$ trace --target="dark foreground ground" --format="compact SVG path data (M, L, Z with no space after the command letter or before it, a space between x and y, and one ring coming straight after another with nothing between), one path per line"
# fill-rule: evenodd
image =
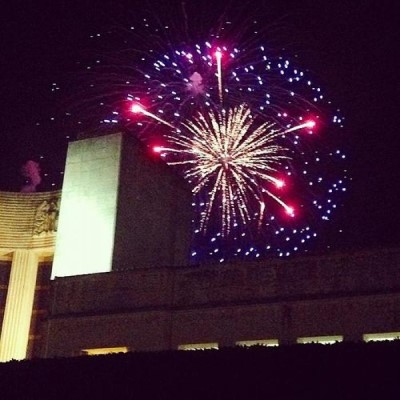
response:
M41 359L0 364L0 399L170 399L270 399L400 399L400 341L386 343L319 345L300 345L275 348L232 348L204 351L148 353L131 353L115 355L61 359Z

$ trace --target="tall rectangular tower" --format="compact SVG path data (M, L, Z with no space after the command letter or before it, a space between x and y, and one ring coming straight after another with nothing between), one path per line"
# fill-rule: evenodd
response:
M191 234L191 193L183 178L179 177L163 161L150 158L144 146L136 139L120 133L72 142L69 146L65 172L52 277L57 277L105 272L117 269L124 269L160 266L184 265L188 263Z

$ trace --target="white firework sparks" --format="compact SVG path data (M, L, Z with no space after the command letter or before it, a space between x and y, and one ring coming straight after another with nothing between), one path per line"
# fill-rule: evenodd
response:
M283 160L288 158L287 149L277 144L277 138L283 135L287 131L281 131L269 122L257 123L248 106L244 104L236 107L220 111L209 111L205 114L201 113L182 124L185 129L180 135L168 136L174 148L162 149L184 155L183 160L168 162L173 165L183 165L185 169L184 175L193 185L193 194L205 190L210 191L206 208L201 217L201 230L206 231L212 212L217 212L221 213L222 233L228 235L233 225L238 222L246 223L251 219L252 215L249 209L255 202L259 204L260 211L265 210L264 196L267 195L281 205L290 214L294 211L283 201L268 189L268 183L278 187L283 183L274 176Z

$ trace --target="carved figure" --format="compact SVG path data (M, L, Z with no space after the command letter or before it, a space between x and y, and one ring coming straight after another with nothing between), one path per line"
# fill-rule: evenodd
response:
M33 227L33 235L36 236L49 233L53 233L57 231L58 217L59 213L60 199L58 198L53 198L49 200L45 200L37 207Z

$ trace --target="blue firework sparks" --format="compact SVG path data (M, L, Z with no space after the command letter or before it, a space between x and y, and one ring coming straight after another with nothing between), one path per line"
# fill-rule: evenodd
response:
M108 59L95 69L90 87L97 106L103 116L100 122L105 125L118 124L127 127L152 148L154 146L166 162L176 166L193 187L193 206L195 210L192 261L196 263L208 260L223 262L237 258L257 258L267 255L285 257L308 250L316 239L322 226L331 220L340 203L348 181L344 153L334 146L344 119L339 110L333 107L322 89L311 80L308 75L288 58L278 54L262 44L257 36L243 45L239 41L235 44L218 34L197 42L174 43L161 36L145 19L142 27L131 28L142 33L132 36L132 48L127 45L117 61ZM276 150L274 164L268 176L270 186L266 186L262 175L271 165L264 159L262 168L247 169L240 179L228 179L216 186L204 183L204 176L215 173L215 178L230 166L225 161L232 156L215 147L209 152L221 151L215 158L220 164L218 168L193 174L193 164L206 158L197 157L190 147L199 145L198 139L205 140L205 135L222 134L222 140L227 140L231 132L218 122L225 113L233 113L240 108L245 109L252 122L258 121L255 129L248 129L242 140L246 140L255 132L257 137L249 140L273 137ZM199 117L211 121L212 129L199 129ZM257 161L255 153L248 151L246 162ZM239 180L249 190L237 188ZM316 127L307 123L310 119L316 122ZM243 206L246 217L241 217ZM137 42L143 43L139 51ZM222 195L223 190L230 195ZM225 223L229 220L228 230Z

